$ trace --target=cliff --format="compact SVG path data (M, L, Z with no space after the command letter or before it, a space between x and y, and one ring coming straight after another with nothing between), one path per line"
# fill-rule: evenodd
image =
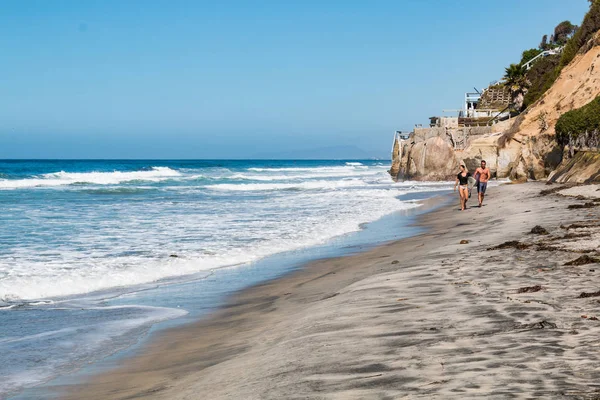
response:
M400 179L416 179L429 180L446 179L456 174L459 163L463 161L472 172L482 159L486 160L493 175L499 178L509 178L514 181L551 179L558 182L595 182L599 181L600 160L599 149L567 147L556 140L556 125L559 118L569 111L578 109L590 103L600 95L600 31L587 35L591 38L578 47L578 52L564 67L558 68L559 62L565 62L565 55L559 60L557 55L540 66L541 83L555 80L545 92L536 87L536 91L543 94L517 117L497 124L476 134L466 133L458 138L446 128L430 129L429 136L425 136L416 130L401 146L396 176ZM600 4L595 4L589 12L600 12ZM585 24L591 14L587 14L583 27L590 30ZM573 39L582 40L581 36Z
M583 107L600 95L600 35L597 33L584 49L584 53L579 54L563 69L554 83L546 93L523 113L513 127L513 131L508 131L503 135L499 148L499 152L509 152L514 159L514 167L511 172L510 177L517 180L534 179L545 179L560 163L563 155L562 148L556 141L556 123L561 116L569 111ZM569 181L578 180L576 169L571 168L571 177ZM514 146L515 141L521 146ZM513 146L514 151L509 150Z

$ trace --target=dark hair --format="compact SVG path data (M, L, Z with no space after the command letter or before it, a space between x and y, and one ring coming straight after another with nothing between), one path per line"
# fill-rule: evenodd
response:
M481 160L482 163L486 163L487 164L485 160Z

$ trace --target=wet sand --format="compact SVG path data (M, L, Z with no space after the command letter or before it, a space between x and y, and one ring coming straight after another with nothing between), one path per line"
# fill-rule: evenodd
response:
M485 207L458 211L458 201L421 217L419 223L428 229L426 233L351 256L317 261L288 276L245 290L232 297L227 305L201 322L168 330L152 339L140 354L124 361L119 367L76 385L55 388L66 399L384 399L411 398L436 399L493 398L600 398L600 312L600 214L600 202L593 201L596 191L569 190L570 198L558 192L540 195L542 190L559 188L536 183L490 188ZM575 265L564 265L579 258Z

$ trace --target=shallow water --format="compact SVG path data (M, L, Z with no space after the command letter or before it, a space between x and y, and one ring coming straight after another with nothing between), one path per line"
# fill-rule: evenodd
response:
M405 217L418 205L413 201L449 189L449 183L392 182L386 172L387 165L374 161L349 162L341 161L0 161L0 307L0 376L7 377L0 382L0 397L64 375L134 344L159 321L177 323L197 317L217 306L228 293L283 274L310 259L348 253L367 244L373 244L414 233Z

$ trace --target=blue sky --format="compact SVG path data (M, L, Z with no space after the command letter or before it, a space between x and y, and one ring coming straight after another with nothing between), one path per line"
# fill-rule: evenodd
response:
M502 76L505 65L519 60L521 51L538 45L543 34L551 32L555 25L566 18L579 25L588 6L588 0L512 0L465 2L435 0L311 1L112 1L8 0L1 3L0 26L0 158L248 158L258 154L291 154L313 148L354 145L374 156L388 157L394 129L408 130L445 108L459 108L465 91L483 87Z

